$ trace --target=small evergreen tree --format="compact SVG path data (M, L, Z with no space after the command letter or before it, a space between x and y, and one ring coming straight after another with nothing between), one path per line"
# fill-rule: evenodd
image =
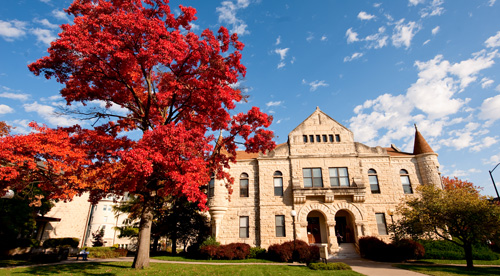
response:
M98 230L94 233L92 233L93 238L92 242L92 246L95 247L102 247L104 244L103 238L104 236L104 229L99 229L101 230Z

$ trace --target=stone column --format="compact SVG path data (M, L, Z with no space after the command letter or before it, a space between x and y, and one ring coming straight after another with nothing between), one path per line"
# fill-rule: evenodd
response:
M226 212L228 208L226 207L220 207L216 206L218 207L210 207L209 212L211 217L212 235L214 235L217 241L219 236L223 217Z
M328 248L329 254L335 254L339 252L339 246L336 235L335 228L336 224L334 220L333 222L329 222L327 228L329 232L328 239Z

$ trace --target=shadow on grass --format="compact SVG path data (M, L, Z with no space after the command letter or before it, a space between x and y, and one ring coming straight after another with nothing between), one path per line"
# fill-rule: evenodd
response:
M74 273L80 275L89 275L112 276L119 275L121 270L122 272L124 268L130 268L131 263L105 263L90 262L86 263L62 264L53 265L49 265L35 266L25 268L20 271L13 271L12 275L20 274L25 275L57 275L67 273Z
M500 275L500 267L476 267L469 269L463 266L444 266L436 265L438 266L415 265L397 265L397 267L427 274L431 273L441 273L447 275ZM429 274L434 275L436 274Z

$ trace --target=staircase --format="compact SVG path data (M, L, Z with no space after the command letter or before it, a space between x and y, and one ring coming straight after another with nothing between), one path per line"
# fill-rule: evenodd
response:
M353 243L342 243L339 248L340 249L339 251L336 255L330 256L330 258L339 259L345 259L360 258L360 256L356 250L355 244Z

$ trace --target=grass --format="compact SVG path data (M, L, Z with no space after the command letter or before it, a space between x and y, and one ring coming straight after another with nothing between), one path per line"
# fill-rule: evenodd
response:
M433 264L466 264L466 261L464 260L452 260L432 259L422 259L421 262ZM475 265L500 265L500 260L474 260L473 263Z
M500 267L475 267L469 270L465 267L461 266L436 266L414 265L396 265L397 267L417 272L429 275L442 276L448 276L471 275L500 275Z
M170 261L174 261L193 262L201 262L220 263L273 263L272 261L261 259L255 259L233 260L209 260L195 259L191 259L181 255L173 256L166 255L164 256L154 256L150 258L153 259Z
M30 275L42 275L46 276L55 275L60 276L71 275L75 276L82 275L95 275L110 276L127 275L127 276L142 275L223 275L233 276L238 275L292 275L303 276L304 274L311 275L359 276L363 275L352 271L315 271L303 266L294 266L239 265L205 265L183 264L152 263L149 268L142 270L137 270L130 268L131 262L121 262L93 263L89 262L87 263L79 263L59 265L54 265L20 268L8 268L0 269L0 275L11 275L15 276Z
M33 263L27 260L11 259L7 259L3 260L4 259L0 260L0 267L16 266L29 265Z

